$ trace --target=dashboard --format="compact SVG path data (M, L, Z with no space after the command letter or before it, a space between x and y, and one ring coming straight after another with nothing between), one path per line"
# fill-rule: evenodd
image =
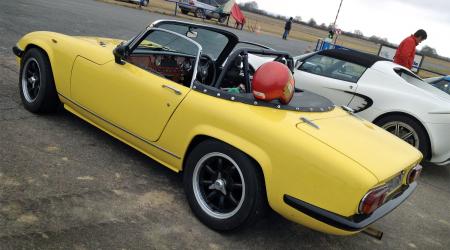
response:
M150 72L164 77L178 83L188 86L190 85L192 78L193 70L195 62L195 58L193 57L182 55L178 55L173 53L149 54L136 54L130 55L127 59L127 61L137 66Z

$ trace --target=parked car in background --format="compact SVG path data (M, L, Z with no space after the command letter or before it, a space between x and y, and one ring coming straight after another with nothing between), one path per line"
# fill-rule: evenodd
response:
M139 5L141 0L117 0L119 1L133 3ZM143 0L142 5L143 6L148 6L149 2L149 0Z
M442 76L438 77L434 77L425 79L424 80L429 83L433 86L447 93L448 94L450 94L450 76Z
M360 116L376 124L404 140L420 150L424 156L424 159L438 165L446 165L450 163L450 96L425 82L410 70L378 56L352 50L340 49L333 49L313 53L303 56L297 57L295 73L296 87L314 92L331 99L336 105L349 107Z
M209 19L213 18L219 20L219 22L224 23L227 19L228 15L220 11L221 5L228 1L221 0L215 1L217 0L181 0L179 4L180 9L183 14L194 13L195 16L199 18L204 18Z

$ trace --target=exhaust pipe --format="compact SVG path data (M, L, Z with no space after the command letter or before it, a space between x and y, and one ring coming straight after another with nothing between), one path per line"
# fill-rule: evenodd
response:
M381 240L383 235L383 232L374 228L369 227L365 229L361 232L363 233L370 236L375 238L379 240Z

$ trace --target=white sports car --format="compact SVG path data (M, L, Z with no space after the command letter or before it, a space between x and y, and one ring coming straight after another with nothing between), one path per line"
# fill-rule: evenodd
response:
M296 87L318 93L330 99L337 105L347 106L360 116L376 124L401 138L417 148L423 153L425 159L437 165L445 165L450 163L450 96L430 85L409 70L399 65L376 56L356 51L339 49L337 50L325 50L300 57L296 64L296 68L294 76L296 81Z
M447 94L425 82L419 77L409 70L392 62L373 55L355 51L339 49L340 50L328 50L307 54L296 58L296 69L294 75L297 88L304 89L317 93L330 99L337 105L348 107L359 116L376 124L401 138L417 148L423 153L424 159L437 165L446 165L450 163L450 95ZM256 68L264 60L252 58L252 65Z

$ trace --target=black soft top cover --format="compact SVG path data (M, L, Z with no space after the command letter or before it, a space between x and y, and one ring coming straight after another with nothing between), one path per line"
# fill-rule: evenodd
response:
M324 50L317 53L320 55L322 55L334 58L352 63L363 66L367 68L369 68L375 63L379 61L388 61L387 59L380 57L379 56L366 53L353 50L345 49L330 49L328 50Z
M194 83L193 90L218 98L227 100L235 102L239 102L251 105L271 108L283 110L287 110L301 112L327 112L333 110L335 106L330 100L324 97L308 91L296 89L293 97L289 104L285 105L281 104L278 100L276 100L269 102L257 100L252 93L230 93L224 90L219 89L215 87L205 85L198 83Z

